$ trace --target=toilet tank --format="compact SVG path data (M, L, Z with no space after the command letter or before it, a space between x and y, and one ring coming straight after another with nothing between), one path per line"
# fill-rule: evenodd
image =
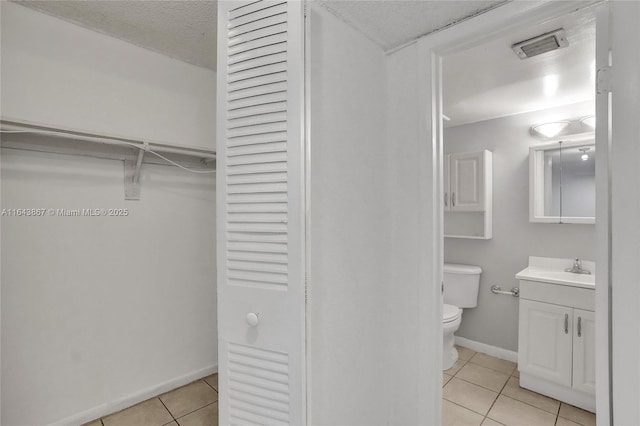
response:
M444 303L454 305L460 308L472 308L477 306L479 285L480 276L482 272L481 267L470 265L444 263Z

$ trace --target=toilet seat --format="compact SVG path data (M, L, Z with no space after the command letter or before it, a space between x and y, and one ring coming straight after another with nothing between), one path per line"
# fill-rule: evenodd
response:
M461 309L456 306L447 304L443 304L443 323L447 323L455 321L459 318L461 313Z

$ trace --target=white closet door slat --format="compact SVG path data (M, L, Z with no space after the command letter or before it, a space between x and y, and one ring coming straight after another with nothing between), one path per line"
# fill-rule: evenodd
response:
M240 53L230 56L229 64L234 64L240 62L249 60L263 56L277 53L286 52L286 42L282 42L254 49L244 52Z
M236 46L253 41L286 33L287 31L287 22L275 25L267 28L262 28L258 30L247 33L241 34L229 39L229 46L231 47ZM266 44L261 41L256 43L260 46L264 46Z
M231 30L240 26L259 21L263 21L273 16L280 15L286 15L287 9L286 0L276 4L271 4L266 7L256 10L250 13L245 13L229 20L228 28Z
M287 39L286 24L283 24L240 35L234 38L229 45L229 54L234 55L263 47L281 43L286 43ZM277 32L272 32L275 30L284 30Z
M242 99L231 100L228 102L230 110L236 109L259 105L267 104L286 101L287 93L283 91L273 93L269 93L262 95L254 96L250 98Z
M234 100L253 97L266 94L283 92L286 91L286 81L281 81L279 82L271 83L267 83L256 86L249 87L244 89L239 89L229 94L229 99Z
M286 62L287 57L286 52L279 52L281 53L276 53L257 57L253 59L240 62L232 64L228 66L228 71L230 74L234 74L244 70L253 69L260 67Z

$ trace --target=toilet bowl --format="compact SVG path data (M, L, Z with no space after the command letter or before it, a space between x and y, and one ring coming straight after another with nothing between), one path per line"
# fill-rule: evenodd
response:
M443 304L443 370L446 370L452 367L458 359L458 353L454 345L454 334L460 327L462 316L462 310L456 306L447 304Z
M458 359L458 353L454 345L455 341L454 333L458 330L461 324L463 308L472 308L477 306L479 281L482 270L479 266L452 264L444 264L444 283L443 328L443 371L452 367Z

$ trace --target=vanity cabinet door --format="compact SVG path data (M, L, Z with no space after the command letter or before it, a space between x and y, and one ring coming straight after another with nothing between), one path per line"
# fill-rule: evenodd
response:
M449 159L450 191L449 201L451 211L485 211L484 198L484 151L480 152L451 154Z
M595 316L594 312L577 309L574 309L573 318L574 327L573 340L573 388L580 391L595 395Z
M531 374L539 378L570 387L572 383L572 357L573 309L566 307L528 300L520 300L519 307L519 333L518 366L521 373Z

